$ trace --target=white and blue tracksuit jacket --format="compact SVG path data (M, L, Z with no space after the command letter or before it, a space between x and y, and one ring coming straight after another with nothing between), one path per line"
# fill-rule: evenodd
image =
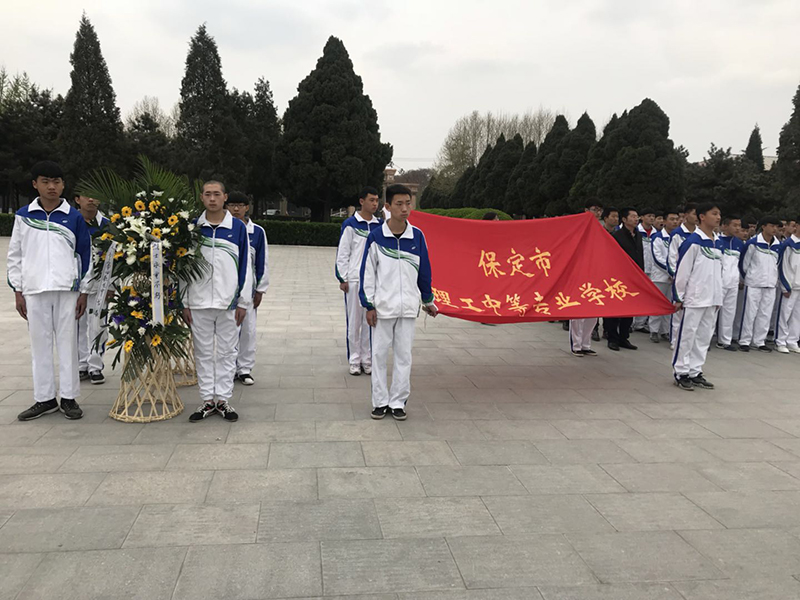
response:
M674 278L680 248L684 241L690 236L692 232L688 230L684 224L671 231L668 248L667 267L668 274Z
M399 239L390 231L389 226L385 223L370 233L367 240L360 271L360 290L359 295L362 306L369 310L376 310L378 318L384 319L401 318L415 318L419 315L420 299L424 305L432 305L434 300L432 289L432 275L426 240L421 230L409 224Z
M97 256L97 248L94 242L97 232L101 230L110 220L98 212L95 218L92 222L86 222L88 231L92 240L92 251L89 271L86 277L84 277L81 287L81 292L92 294L96 292L99 281L95 271Z
M266 234L263 228L255 223L250 218L246 225L249 241L253 280L253 292L265 293L269 287L268 243Z
M91 239L84 217L64 199L48 216L37 199L19 210L16 214L8 252L7 267L7 280L11 288L26 295L52 291L80 291L82 281L89 270L91 257Z
M654 226L649 235L644 227L641 223L637 227L637 232L641 235L643 243L644 273L651 277L654 270L652 250L653 237L657 232Z
M252 270L250 266L250 246L246 226L227 212L221 223L215 227L209 224L204 211L195 223L202 230L198 249L208 264L200 278L184 284L181 289L183 306L190 309L223 309L232 310L238 307L248 309L252 306Z
M359 281L361 265L368 236L373 230L381 226L382 222L373 216L372 221L366 221L357 211L354 215L345 220L342 224L335 266L335 274L340 283Z
M703 308L722 305L723 297L723 280L722 251L717 247L714 239L708 237L703 231L698 228L681 244L673 286L673 297L687 308Z
M791 292L800 290L800 237L796 235L792 235L785 240L781 245L779 253L779 261L778 265L779 277L782 292Z
M781 244L777 237L773 238L772 243L767 243L762 233L750 239L745 245L740 257L739 268L741 275L748 287L761 288L775 288L778 283L778 257Z
M651 252L653 264L653 268L651 278L653 282L660 283L670 283L672 279L668 271L668 254L670 239L670 235L663 227L661 231L655 230L651 236Z
M739 269L739 262L741 254L744 249L744 243L739 237L720 235L716 241L716 246L722 253L723 281L723 289L727 289L738 288L741 279Z

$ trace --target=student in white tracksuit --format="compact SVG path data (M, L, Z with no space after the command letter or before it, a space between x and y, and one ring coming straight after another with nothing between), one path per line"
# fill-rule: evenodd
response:
M669 275L674 279L680 247L682 244L695 229L697 224L696 204L687 204L684 210L684 222L672 232L669 244L667 265ZM681 317L680 310L672 315L671 326L671 344L674 350L674 345L677 332Z
M778 323L776 333L776 341L777 351L783 353L800 353L798 342L800 338L800 235L793 233L781 244L778 268L779 272L780 290L782 295L778 315Z
M775 217L765 217L762 221L762 233L748 240L741 254L739 266L741 274L746 286L739 344L741 351L748 352L751 346L763 352L771 352L771 348L765 345L775 300L775 291L778 284L778 254L780 243L775 235L775 231L780 225L780 220Z
M84 219L61 195L64 188L63 173L57 163L42 161L32 168L33 187L39 192L39 197L16 213L7 256L7 281L14 291L17 312L28 322L31 348L34 405L17 416L20 421L28 421L59 410L69 419L80 419L83 414L75 399L80 395L77 322L85 311L87 298L81 291L81 283L89 269L91 256L91 239ZM56 395L54 347L58 355L60 407Z
M682 308L673 357L674 382L681 389L691 392L694 388L713 389L713 385L703 377L703 368L716 324L718 311L723 299L722 253L715 245L714 230L720 223L720 209L712 203L699 205L696 212L701 222L694 233L682 244L677 262L673 290L676 307Z
M434 303L431 270L426 241L422 232L407 222L411 207L411 191L403 185L391 185L386 190L387 203L392 217L380 227L372 231L367 240L360 273L360 302L367 310L367 322L373 329L372 419L382 419L389 411L396 420L406 419L405 407L410 394L410 379L415 322L422 302L425 311L435 317L438 311ZM387 387L387 362L390 349L395 354L391 390Z
M230 422L238 421L238 415L229 402L233 393L238 348L239 328L252 304L252 270L250 264L250 249L246 226L223 208L227 196L223 184L210 180L203 185L202 199L206 210L195 222L202 232L197 251L201 252L209 266L200 277L181 286L181 298L184 306L183 317L192 330L197 377L202 405L189 418L194 423L217 413Z
M651 279L656 287L661 291L668 300L672 303L672 277L668 271L668 253L671 234L678 226L678 211L670 210L664 213L664 225L661 231L655 231L652 236L651 243L651 250L653 265ZM648 327L651 333L650 338L652 342L659 343L664 335L668 340L671 332L670 325L671 316L667 315L659 315L648 318Z
M736 347L732 345L734 323L741 280L739 269L739 261L744 244L738 236L741 223L739 217L727 216L722 220L722 234L716 239L716 246L722 253L723 283L723 299L718 318L717 331L717 348L736 352Z
M250 386L255 383L252 373L255 363L257 344L257 310L260 305L269 285L268 252L268 244L266 234L262 227L249 218L248 213L250 200L248 196L241 192L232 191L228 196L226 207L232 216L240 220L245 224L249 240L251 269L253 286L252 292L253 304L248 310L240 328L238 352L236 364L236 378L244 385Z
M337 252L335 267L335 274L344 295L346 322L346 344L350 375L371 374L372 359L371 332L366 320L366 311L361 305L359 298L359 281L361 265L368 236L376 228L380 227L381 223L374 215L378 207L378 194L376 188L366 187L360 195L360 210L343 222Z
M573 356L580 357L588 356L592 357L597 355L596 351L591 349L592 336L598 324L598 317L585 319L574 319L569 321L569 331L570 349ZM602 214L602 206L598 200L594 199L590 199L585 205L584 212L592 214L601 224L600 218Z
M643 243L644 271L647 276L652 280L653 271L652 244L652 235L657 232L654 226L656 217L655 210L651 208L644 208L640 214L641 220L637 227L636 231L641 235ZM649 317L643 316L638 316L633 319L633 331L648 332L648 323Z

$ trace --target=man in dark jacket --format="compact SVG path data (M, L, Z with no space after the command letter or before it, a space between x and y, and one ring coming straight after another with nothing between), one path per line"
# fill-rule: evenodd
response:
M626 253L638 265L640 269L644 270L644 255L642 238L637 231L639 217L636 210L631 208L624 208L619 211L622 227L613 233L612 236ZM608 330L608 348L616 352L621 348L634 350L638 348L628 341L633 320L630 316L623 318L612 318L606 319Z

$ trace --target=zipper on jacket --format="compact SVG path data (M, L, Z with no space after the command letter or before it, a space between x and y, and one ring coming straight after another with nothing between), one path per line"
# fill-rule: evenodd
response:
M211 284L211 292L212 290L211 300L212 306L215 301L215 287L214 283L215 279L216 253L216 234L218 226L212 228L212 258L211 265L212 263Z
M400 306L400 315L401 319L404 315L403 289L403 281L402 260L400 257L400 238L397 238L398 261L398 265L400 286L400 297L401 301Z
M47 273L49 278L52 271L51 270L50 257L51 253L50 248L50 218L53 211L49 212L51 213L46 213L47 217L46 219L47 227L47 236L46 234L47 242ZM50 281L48 281L48 288L52 286Z

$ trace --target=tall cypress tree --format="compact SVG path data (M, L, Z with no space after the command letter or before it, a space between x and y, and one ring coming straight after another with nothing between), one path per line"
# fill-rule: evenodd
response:
M490 177L495 168L498 157L503 153L504 148L507 143L504 134L501 133L491 151L486 155L486 159L479 164L473 184L470 189L468 201L468 206L479 208L491 206L491 199L489 195Z
M790 119L782 128L779 139L778 158L774 168L779 191L783 195L785 206L794 215L800 212L800 85L793 99L793 109Z
M383 172L393 153L391 145L381 141L377 114L369 97L364 93L362 80L355 72L350 58L342 41L334 37L330 37L314 70L299 84L297 96L290 102L283 119L284 131L280 148L280 169L284 176L285 192L297 202L311 205L313 219L329 221L331 208L355 201L361 188L366 185L381 187L383 182Z
M259 205L261 200L273 200L278 197L279 187L275 163L276 157L276 152L280 136L280 124L269 83L266 79L261 78L256 82L250 124L247 131L249 140L249 161L248 190L254 197L253 214L260 214Z
M557 160L556 152L562 139L568 135L570 131L569 125L564 115L558 115L543 142L532 165L526 172L523 177L522 189L524 190L525 197L524 212L530 216L542 216L545 211L547 200L540 189L542 175L555 167Z
M65 165L68 183L73 183L94 169L105 167L117 169L123 167L123 130L120 114L107 65L102 54L98 37L88 17L84 14L81 19L70 61L72 67L70 88L65 99L64 114L58 142Z
M756 166L759 172L763 172L765 167L764 162L763 149L762 144L763 144L759 126L756 124L750 136L745 152L745 157L752 161Z
M586 161L589 153L596 141L596 128L588 114L584 113L579 119L575 128L562 138L555 149L553 160L544 168L539 184L539 192L542 202L545 206L545 215L554 216L566 213L570 210L567 200L571 188L580 169ZM573 206L573 209L582 208Z
M505 202L503 210L510 215L517 215L523 213L525 202L524 175L534 162L537 152L537 148L535 143L531 141L526 145L519 161L511 173L506 193Z
M486 179L486 184L482 201L482 207L504 210L506 194L512 173L519 162L524 150L524 143L520 134L516 134L512 139L508 141L498 149L492 169Z
M476 171L477 167L469 166L458 179L448 202L448 208L461 208L466 206L467 194L467 190L469 183ZM489 148L487 146L487 153Z

